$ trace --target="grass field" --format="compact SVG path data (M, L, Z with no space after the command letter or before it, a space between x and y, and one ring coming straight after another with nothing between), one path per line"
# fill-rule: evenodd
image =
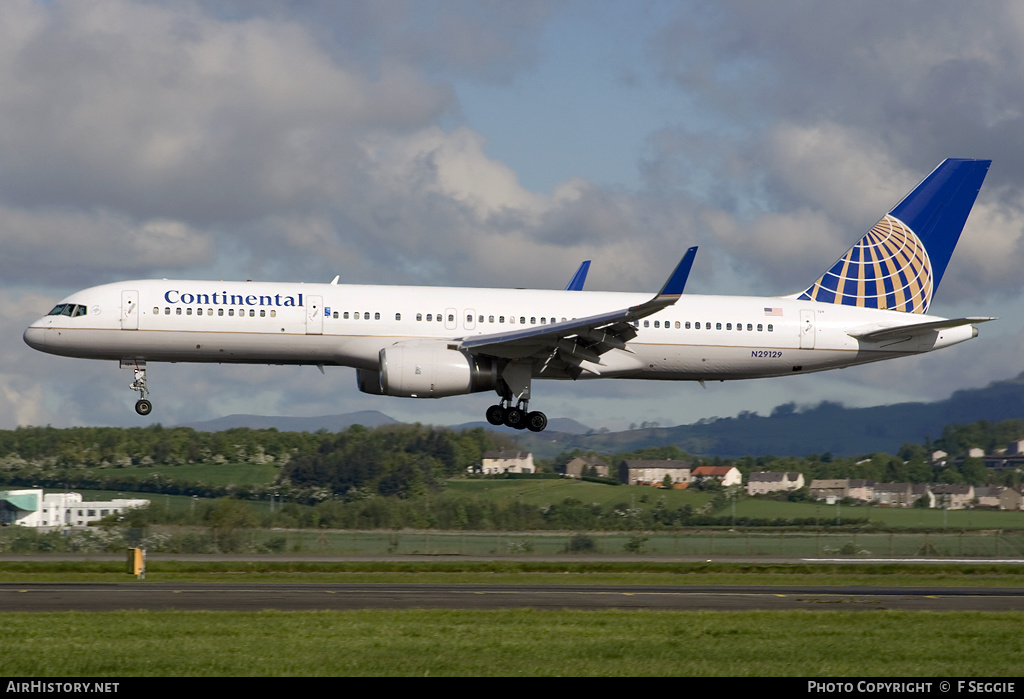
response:
M491 611L427 610L312 612L145 612L0 614L0 624L17 631L17 643L6 644L2 664L6 677L403 676L659 676L936 677L1019 676L1024 643L1019 633L1024 613L920 613L887 611L759 612L540 611L527 609Z
M1024 613L856 611L698 612L628 610L518 610L375 610L300 612L216 612L0 613L0 624L17 632L17 643L7 644L0 664L6 677L403 676L513 676L936 677L1019 676L1024 643L1019 632ZM1024 586L1024 566L974 565L841 565L831 566L693 563L399 562L169 562L151 562L145 583L159 581L502 583L639 584L934 585ZM124 582L133 580L117 562L0 562L0 581Z

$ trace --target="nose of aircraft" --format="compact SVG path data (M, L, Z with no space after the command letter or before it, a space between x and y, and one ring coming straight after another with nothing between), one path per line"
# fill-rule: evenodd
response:
M24 342L34 349L39 350L44 350L46 343L46 332L44 328L34 326L30 326L25 331L23 336Z

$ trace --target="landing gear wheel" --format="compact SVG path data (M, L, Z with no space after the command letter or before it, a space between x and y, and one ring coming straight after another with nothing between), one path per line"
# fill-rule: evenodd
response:
M135 409L138 414L142 416L146 416L150 414L152 410L152 403L148 400L144 399L140 399L135 405Z
M522 410L516 407L511 407L506 410L504 424L507 426L516 429L523 429L526 427L525 420L526 415Z
M502 405L492 405L487 410L485 414L488 422L493 425L497 426L505 424L506 410Z
M529 413L526 417L526 425L529 430L535 432L541 432L546 428L548 420L545 414L539 411L535 411Z

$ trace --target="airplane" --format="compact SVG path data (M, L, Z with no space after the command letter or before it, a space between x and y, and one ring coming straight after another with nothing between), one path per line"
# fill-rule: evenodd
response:
M804 292L774 297L682 295L697 249L689 248L657 294L582 291L590 261L584 263L564 290L363 285L298 283L137 280L102 285L75 292L26 329L23 340L34 349L63 356L116 361L135 372L130 388L140 394L135 409L143 417L152 412L146 373L149 362L241 363L354 367L359 391L376 395L432 399L495 390L500 400L485 411L488 423L539 432L548 425L545 413L529 410L533 379L638 379L706 382L804 374L928 352L972 339L988 317L941 318L927 312L989 168L990 160L946 159Z

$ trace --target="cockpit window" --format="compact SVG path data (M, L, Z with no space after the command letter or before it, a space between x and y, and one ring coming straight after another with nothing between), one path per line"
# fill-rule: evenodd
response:
M87 315L87 306L76 304L59 304L47 315L66 316L75 317Z

